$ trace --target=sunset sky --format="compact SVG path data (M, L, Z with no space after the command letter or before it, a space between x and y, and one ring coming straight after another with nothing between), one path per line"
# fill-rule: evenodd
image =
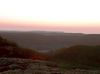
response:
M8 30L25 31L43 30L46 31L60 31L76 33L100 33L100 0L0 0L0 30Z

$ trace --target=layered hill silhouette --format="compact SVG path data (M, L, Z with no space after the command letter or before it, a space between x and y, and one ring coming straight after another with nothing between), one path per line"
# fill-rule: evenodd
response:
M85 69L90 68L88 69L93 68L99 68L100 70L100 47L99 43L98 45L94 44L93 46L91 41L93 37L94 38L97 40L93 43L98 42L99 42L99 35L95 36L97 35L89 35L88 37L89 37L87 41L89 40L90 40L91 44L87 44L89 43L87 42L86 45L77 45L69 47L65 46L68 48L63 47L65 48L54 49L56 50L54 52L50 52L46 54L45 52L45 54L38 52L33 49L25 48L23 48L15 43L15 42L10 41L4 38L0 37L0 57L5 58L5 57L8 58L22 58L27 59L42 60L51 61L55 62L59 64L62 63L64 65L68 65L65 67L78 68L87 68ZM78 36L81 36L81 34L78 34ZM57 44L56 44L56 45L60 46ZM87 37L85 38L87 39ZM12 33L11 34L12 36ZM33 45L34 47L34 44ZM71 66L68 66L69 65Z
M44 55L42 55L42 54L31 49L23 48L18 46L16 43L9 41L8 40L1 37L0 38L0 57L13 58L20 58L33 59L38 59L42 60L45 59Z
M11 41L13 41L19 44L19 46L25 47L26 48L35 49L39 51L50 51L61 48L66 47L68 47L78 45L99 45L100 43L100 34L89 34L75 33L71 33L55 32L39 31L22 32L14 31L7 31L9 32L5 31L1 31L0 34L1 36Z

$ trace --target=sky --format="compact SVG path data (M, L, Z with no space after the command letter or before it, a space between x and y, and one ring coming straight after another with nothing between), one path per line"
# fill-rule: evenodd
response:
M0 30L8 30L25 31L43 30L46 31L61 31L75 33L99 33L100 35L100 0L0 0Z

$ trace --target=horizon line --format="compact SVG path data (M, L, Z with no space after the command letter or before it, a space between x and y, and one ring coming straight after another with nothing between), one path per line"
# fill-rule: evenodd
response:
M100 34L100 33L88 33L76 32L71 32L59 31L55 31L51 30L53 31L49 30L0 30L0 32L46 32L59 33L72 34Z

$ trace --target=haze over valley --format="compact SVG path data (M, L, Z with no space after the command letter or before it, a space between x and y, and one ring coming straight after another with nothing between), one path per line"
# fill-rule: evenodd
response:
M17 43L21 46L27 48L35 49L39 51L54 51L56 49L68 47L78 45L99 45L100 43L100 34L91 34L75 33L67 33L61 32L41 31L24 31L26 32L20 31L0 31L0 35L5 38L9 40Z

